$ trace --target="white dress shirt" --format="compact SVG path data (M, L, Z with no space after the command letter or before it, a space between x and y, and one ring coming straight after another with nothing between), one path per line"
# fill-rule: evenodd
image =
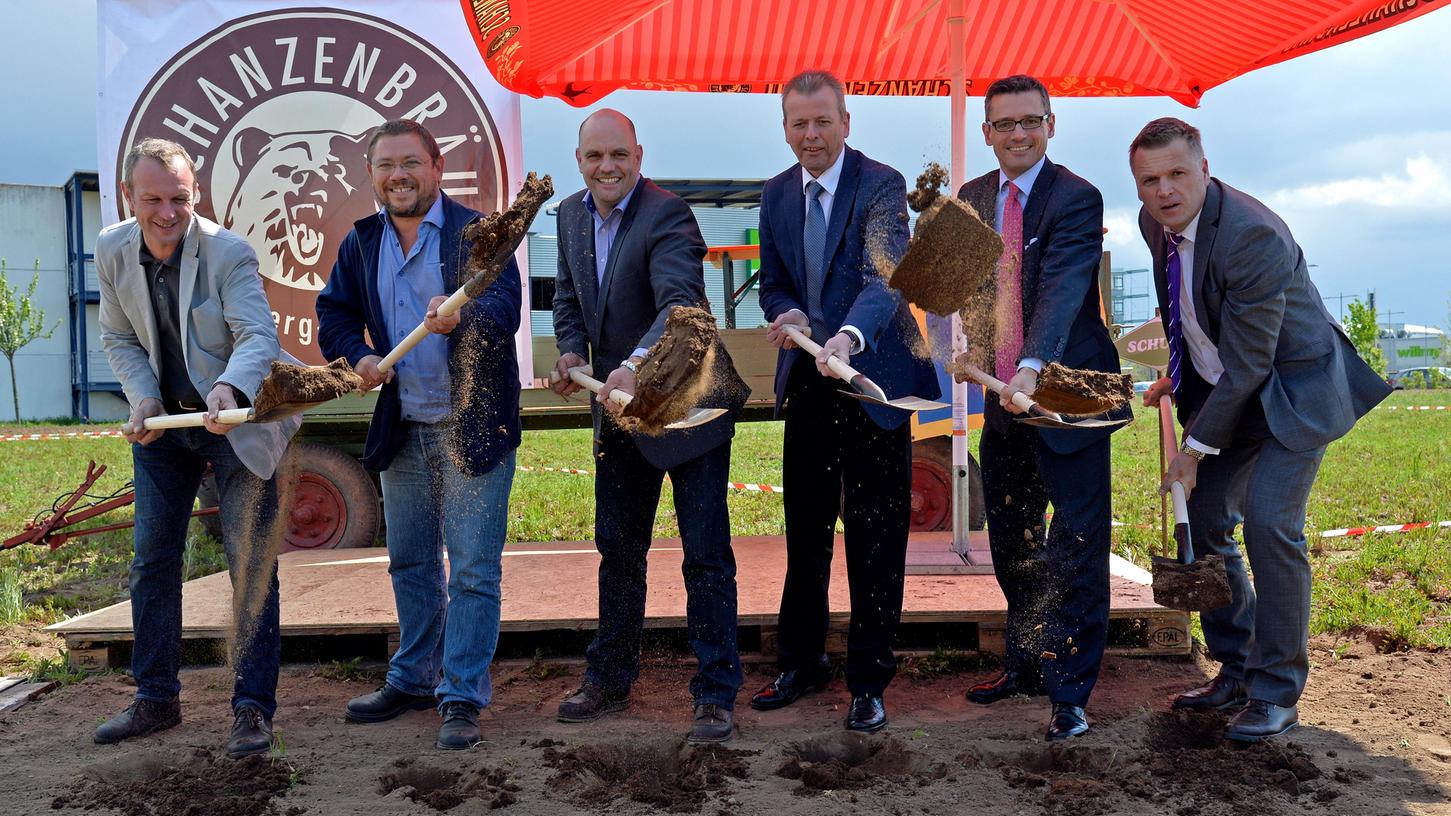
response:
M845 157L845 145L832 165L818 177L812 176L805 166L801 167L801 182L804 194L806 185L813 180L822 186L822 192L818 193L817 199L822 208L825 225L830 225L832 206L840 179ZM857 354L865 349L864 336L857 327L850 325L843 325L840 330L847 333L853 339L849 354ZM805 205L805 213L809 216L811 200L806 196ZM825 338L815 340L823 344Z
M1217 348L1208 336L1198 319L1193 296L1195 285L1193 276L1195 244L1202 210L1190 223L1182 235L1178 250L1181 266L1181 280L1179 290L1180 326L1183 342L1200 377L1212 386L1218 383L1224 370ZM1207 454L1217 454L1221 449L1208 446L1191 436L1186 436L1185 444Z

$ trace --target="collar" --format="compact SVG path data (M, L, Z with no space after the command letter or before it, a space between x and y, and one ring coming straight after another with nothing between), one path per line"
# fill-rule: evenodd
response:
M431 225L442 232L444 223L443 202L444 196L441 190L424 217L422 223ZM382 207L378 214L386 231L390 233L394 232L394 227L386 209Z
M644 177L640 175L635 186L618 202L613 210L609 213L601 215L595 203L591 192L586 189L583 201L588 212L602 221L608 219L613 213L618 212L622 215L627 209L635 193L643 182Z
M841 176L847 149L844 143L835 163L818 177L814 177L802 166L801 171L801 183L804 192L806 184L813 180L819 183L824 189L826 193L834 198Z
M1026 198L1030 193L1040 173L1045 165L1047 158L1045 154L1036 164L1015 179L1009 179L1003 171L999 169L997 191L1002 192L1004 186L1010 181L1016 186L1022 198Z
M179 242L171 255L160 263L164 266L179 269L181 265L186 240L184 235L183 240ZM143 234L140 241L139 262L142 266L155 263L159 260L153 256L146 244Z
M1195 243L1199 223L1203 213L1202 206L1200 211L1189 224L1181 235L1183 240L1191 243Z

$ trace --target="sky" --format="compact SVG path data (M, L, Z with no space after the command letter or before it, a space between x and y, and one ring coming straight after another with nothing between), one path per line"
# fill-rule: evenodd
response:
M1149 257L1136 228L1138 204L1127 162L1127 146L1142 124L1161 115L1178 116L1202 129L1211 174L1264 201L1288 223L1306 255L1315 282L1335 314L1341 301L1375 291L1381 320L1445 326L1451 321L1451 267L1446 244L1451 232L1451 97L1443 83L1450 72L1451 14L1443 8L1385 32L1249 74L1209 91L1195 110L1166 99L1056 99L1052 104L1058 123L1048 156L1096 185L1105 197L1106 244L1116 267L1147 267ZM7 111L7 126L0 129L0 183L62 184L74 169L96 169L94 0L0 1L12 36L0 54L0 110ZM768 178L794 163L781 128L779 101L775 96L616 92L594 107L615 107L634 119L644 151L644 175L665 178ZM851 145L913 178L928 161L948 162L949 112L947 99L850 97ZM522 100L525 169L553 174L561 194L583 186L573 157L578 123L593 108L577 109L556 100ZM980 133L981 99L969 98L968 178L996 167Z

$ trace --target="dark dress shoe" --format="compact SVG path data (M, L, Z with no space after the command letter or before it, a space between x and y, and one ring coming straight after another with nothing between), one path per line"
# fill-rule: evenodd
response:
M871 733L879 731L887 725L888 721L882 697L875 695L856 695L852 699L846 723L848 730L860 732Z
M441 714L443 721L436 739L435 748L442 750L464 750L472 747L481 741L481 735L478 723L479 710L469 703L458 701L444 702Z
M134 737L140 737L176 726L181 722L179 701L161 702L138 699L121 712L97 728L94 734L94 742L101 744L110 744Z
M695 705L693 726L687 740L690 744L715 744L727 742L733 735L733 712L717 705L704 703Z
M1230 718L1225 735L1227 739L1238 742L1253 743L1286 733L1298 725L1298 712L1296 706L1280 706L1265 701L1250 699L1243 708Z
M968 691L966 696L971 702L987 705L1016 694L1031 696L1041 695L1045 692L1040 675L1006 670L995 678L973 685Z
M1052 714L1045 736L1049 742L1061 741L1084 734L1089 730L1089 725L1086 719L1086 712L1082 707L1066 703L1053 703Z
M1207 684L1189 690L1176 696L1171 704L1173 709L1223 709L1242 704L1247 700L1247 690L1242 681L1220 674Z
M607 713L623 710L630 704L629 691L611 692L589 681L585 681L580 688L560 703L557 713L557 720L561 722L575 723L592 721Z
M346 705L345 718L348 722L361 723L374 723L390 720L410 710L422 710L435 708L438 700L432 695L415 695L404 692L385 683L377 691L350 700Z
M780 673L777 678L754 694L751 699L752 708L763 711L780 709L793 703L805 693L822 690L831 680L830 666L821 666L814 670L791 670Z
M244 757L268 752L271 748L273 733L271 721L260 709L252 705L243 705L236 710L234 723L226 747L227 755L233 759L239 759Z

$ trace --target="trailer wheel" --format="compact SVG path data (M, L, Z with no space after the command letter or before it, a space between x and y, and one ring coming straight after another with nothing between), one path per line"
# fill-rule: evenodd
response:
M293 442L293 454L299 462L282 551L366 547L375 545L379 530L380 506L378 492L367 473L355 458L337 449L313 443Z
M916 441L913 446L911 512L910 530L914 532L946 530L951 529L952 515L952 449L950 437L935 437ZM978 497L971 508L968 524L970 530L982 530L985 523L985 507L982 502L983 490L979 465L969 453L968 474L972 495Z

